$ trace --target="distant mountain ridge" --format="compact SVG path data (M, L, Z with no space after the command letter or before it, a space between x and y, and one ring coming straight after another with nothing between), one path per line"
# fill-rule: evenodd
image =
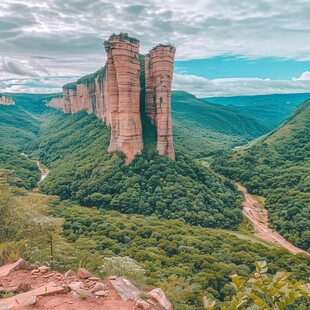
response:
M230 107L248 116L255 118L259 122L268 128L268 130L273 130L283 122L293 111L301 103L310 98L310 93L298 93L294 94L279 94L267 95L245 96L221 97L205 98L201 100L219 104Z
M271 224L287 239L306 250L310 250L310 146L310 99L297 107L293 114L286 120L282 126L272 132L245 151L236 152L228 156L218 159L213 163L213 167L219 172L230 178L242 182L252 193L261 195L267 198L266 203L268 210Z
M221 153L228 151L233 147L244 144L268 132L268 127L261 123L255 118L233 108L201 100L189 93L182 91L174 91L172 94L172 115L173 121L174 141L176 149L187 153L197 158L204 157Z

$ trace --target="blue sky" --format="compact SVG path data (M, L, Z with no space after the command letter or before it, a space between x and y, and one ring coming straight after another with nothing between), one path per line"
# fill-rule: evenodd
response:
M62 85L83 75L94 72L105 64L106 56L102 44L112 33L126 32L140 40L140 52L144 54L157 44L171 42L177 47L173 89L188 91L200 97L309 92L310 88L310 0L304 0L164 0L33 0L0 0L0 92L60 92Z
M239 56L220 56L212 58L182 61L175 61L175 72L178 74L185 74L194 75L207 78L208 79L233 78L237 77L242 78L255 78L279 80L278 79L290 80L294 77L300 77L303 72L310 71L310 61L305 61L287 60L279 58L267 58L249 59Z

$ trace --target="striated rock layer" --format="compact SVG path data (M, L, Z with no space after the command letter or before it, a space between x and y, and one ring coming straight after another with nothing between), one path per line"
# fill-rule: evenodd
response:
M0 104L3 105L15 105L15 101L9 96L2 94L0 94Z
M175 48L169 45L159 45L152 49L145 57L145 71L146 93L146 113L156 127L157 131L157 149L160 155L166 156L172 159L175 159L175 154L173 144L171 109L171 93L173 73L174 66Z
M63 90L63 99L55 98L48 104L53 107L62 108L65 113L74 113L83 110L90 114L94 114L103 120L107 126L111 126L111 137L108 152L121 151L126 155L126 163L131 162L134 157L142 151L143 146L140 99L141 86L140 76L139 43L138 39L130 38L126 33L112 36L104 43L107 56L107 62L105 67L92 74L80 78L77 82L64 85ZM146 66L145 70L146 96L145 112L157 129L157 149L159 154L175 159L172 136L171 105L171 87L172 83L175 48L169 45L160 45L151 50L145 57Z
M126 156L128 163L132 160L136 154L140 153L143 149L142 130L142 126L140 114L140 72L139 49L139 40L128 40L120 37L116 37L105 42L105 47L107 54L107 70L106 74L107 80L107 91L109 106L111 132L111 136L109 148L109 152L118 151L122 151Z

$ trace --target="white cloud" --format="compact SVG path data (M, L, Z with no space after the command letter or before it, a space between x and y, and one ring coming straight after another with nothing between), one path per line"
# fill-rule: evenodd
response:
M309 81L310 79L310 72L308 71L304 71L306 72L303 72L299 78L293 78L293 80L298 81Z
M310 93L310 80L298 80L294 79L290 80L276 80L253 78L230 78L209 80L205 78L192 75L186 75L174 74L173 89L187 91L201 98L208 97L227 96L248 95L271 94L305 93Z
M33 93L37 94L50 93L57 93L62 92L62 86L67 83L75 81L78 79L78 76L72 76L68 77L44 77L24 78L20 78L8 79L0 81L0 92L15 93Z
M98 60L106 58L101 44L111 33L124 31L141 39L141 49L144 53L157 43L168 41L175 43L177 50L177 59L205 58L220 55L242 55L249 58L266 57L278 57L305 60L310 60L309 31L310 1L302 0L289 1L285 0L191 0L122 0L116 1L90 0L51 0L47 1L35 0L1 0L0 5L0 39L1 45L0 54L4 56L19 57L38 55L53 57L54 61L47 62L47 68L61 70L60 60L73 58L83 63L87 57L90 72L98 67ZM71 64L73 70L76 64Z
M280 80L276 80L253 78L230 78L209 80L205 78L192 75L188 75L174 74L173 89L176 90L181 90L189 92L201 98L208 97L226 96L247 95L272 94L299 93L310 93L310 80L304 79ZM18 77L13 79L8 79L0 81L0 92L17 93L57 93L62 91L62 86L67 83L78 80L78 76L71 76L67 77L44 77L22 78Z

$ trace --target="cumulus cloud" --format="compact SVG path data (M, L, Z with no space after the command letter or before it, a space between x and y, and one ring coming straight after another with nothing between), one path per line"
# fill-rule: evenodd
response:
M37 61L33 60L18 59L14 58L6 57L0 57L0 77L13 76L18 76L37 77L47 75L51 74L50 73L47 69L40 65Z
M10 93L30 93L39 94L48 93L46 94L53 93L58 93L62 91L62 86L67 83L75 81L78 79L78 76L73 76L69 77L44 77L24 78L20 78L8 79L0 81L0 91Z
M247 95L272 94L304 93L310 92L310 80L276 80L253 78L230 78L209 80L205 78L191 75L185 75L175 74L173 84L173 90L182 90L187 91L201 98L208 97L228 96Z
M310 81L310 72L308 71L304 72L303 72L299 78L293 78L293 80L298 81Z
M223 55L235 55L253 59L263 57L275 57L298 60L310 60L309 31L310 1L302 0L289 1L285 0L190 0L121 0L117 1L105 0L0 0L0 79L34 77L39 78L35 82L40 85L42 92L55 91L59 89L42 84L45 76L79 76L96 70L104 65L106 58L102 43L111 33L126 32L141 39L141 53L146 52L156 44L162 42L173 42L177 48L176 60L207 58ZM253 79L209 80L195 76L176 75L174 84L175 88L188 90L200 96L292 92L309 92L309 71L291 81ZM23 81L14 86L1 82L3 88L18 91L38 91L39 87L30 86Z
M291 1L283 0L257 0L253 1L243 0L234 1L228 0L194 0L190 1L180 0L122 0L116 1L90 0L51 0L47 1L35 0L2 0L0 4L0 24L1 52L30 55L35 51L47 56L55 56L59 57L73 55L78 56L82 59L86 55L91 59L93 55L100 56L104 54L100 43L112 33L124 31L140 38L145 52L160 41L172 41L178 48L177 59L201 58L229 54L244 55L248 57L257 57L272 56L299 59L309 59L310 49L308 42L310 5L310 1L300 0Z

